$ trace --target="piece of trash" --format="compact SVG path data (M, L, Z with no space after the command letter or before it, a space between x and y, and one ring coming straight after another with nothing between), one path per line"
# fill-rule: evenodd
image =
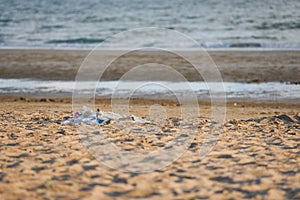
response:
M101 119L97 119L97 121L100 125L101 124L105 121Z
M122 115L117 113L109 112L104 112L99 109L95 112L88 108L84 106L82 110L82 112L74 112L73 116L68 116L64 117L64 120L60 123L63 124L78 124L82 123L91 124L98 124L100 125L113 123L115 124L128 123L139 124L143 124L150 123L150 121L148 121L142 118L132 115Z

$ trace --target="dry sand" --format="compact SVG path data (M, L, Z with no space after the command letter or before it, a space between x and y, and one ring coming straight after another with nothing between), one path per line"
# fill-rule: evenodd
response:
M65 115L71 115L71 99L27 99L15 97L1 97L0 126L0 199L113 199L117 198L124 199L235 199L249 198L262 199L300 199L300 139L300 125L299 104L269 103L250 103L240 102L236 104L229 102L227 106L227 115L222 127L218 141L209 154L204 157L199 157L199 150L202 144L201 136L210 127L209 119L210 109L209 104L204 102L200 103L202 111L197 135L186 152L177 160L167 167L150 173L140 174L127 173L106 167L84 148L74 126L59 124L57 120L61 120ZM130 134L125 137L117 131L112 135L117 143L130 151L136 147L152 150L162 147L159 140L137 142L134 135ZM154 101L138 100L132 103L132 110L136 115L148 117L144 111ZM167 109L171 121L176 120L179 106L174 102L159 100ZM98 106L104 110L109 110L109 100L98 101ZM128 137L134 138L128 141Z
M231 82L278 82L299 83L300 71L300 51L266 51L209 51L208 53L217 65L224 81ZM0 78L24 78L48 80L74 80L78 69L90 51L78 50L14 50L6 50L2 49L0 52ZM192 66L183 59L171 53L163 52L151 52L130 52L120 57L111 64L102 77L103 80L117 80L126 72L134 67L147 63L161 63L172 67L191 81L198 81L202 79ZM210 70L207 59L206 54L202 52L185 51L180 53L188 59L196 60L196 63L205 65L203 73ZM101 50L98 54L109 60L113 60L118 55L123 52L117 51L107 51ZM142 74L141 80L149 79L154 80L155 73L152 78L150 72L146 76ZM165 77L161 76L161 79L166 80L171 77ZM140 76L135 76L130 79L138 78ZM98 60L100 64L102 60Z

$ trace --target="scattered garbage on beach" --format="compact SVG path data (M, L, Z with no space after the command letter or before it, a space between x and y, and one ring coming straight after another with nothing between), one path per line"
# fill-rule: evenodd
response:
M102 125L111 123L114 124L130 123L137 124L147 124L151 122L142 118L132 115L122 115L117 113L109 112L104 112L99 109L98 108L95 112L87 107L83 107L82 112L78 112L78 111L73 113L73 116L68 116L64 117L64 120L60 123L63 124L78 124L82 123L89 124L98 124Z

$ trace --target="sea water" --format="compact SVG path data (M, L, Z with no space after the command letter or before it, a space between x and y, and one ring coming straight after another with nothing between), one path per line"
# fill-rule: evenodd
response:
M200 46L207 48L259 48L300 49L300 0L264 0L260 1L240 0L174 0L170 1L164 0L153 0L149 1L143 0L71 0L67 1L57 0L0 0L0 47L5 48L27 47L48 48L92 48L109 37L120 32L135 28L148 27L159 27L179 31L196 40Z
M209 100L212 98L212 94L217 94L213 98L218 98L218 95L223 99L234 100L259 101L292 102L300 102L300 85L276 82L256 83L216 82L209 83L201 82L174 82L152 81L114 81L94 82L88 81L84 82L64 81L44 81L24 79L0 79L0 94L22 95L39 96L39 95L51 97L60 96L72 96L72 92L76 91L76 93L87 97L91 96L100 97L121 97L136 98L143 97L165 99L174 99L185 96L194 96L201 100ZM214 90L218 87L218 91Z

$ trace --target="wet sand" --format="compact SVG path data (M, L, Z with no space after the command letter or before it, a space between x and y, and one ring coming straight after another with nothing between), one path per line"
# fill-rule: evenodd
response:
M300 199L299 185L300 181L300 140L300 108L299 104L228 102L227 107L226 119L222 124L218 141L207 156L199 157L199 151L202 144L201 135L205 133L210 125L210 105L206 102L199 103L202 110L198 128L198 134L185 153L168 167L149 173L139 174L127 173L109 168L98 161L83 145L74 125L61 125L58 120L62 120L64 116L71 115L72 108L71 99L65 98L55 99L37 99L14 97L1 97L0 122L0 199L118 199L248 199ZM116 130L113 135L115 143L131 151L136 147L151 150L162 148L161 141L157 139L149 140L140 143L133 133L125 136ZM134 100L132 104L132 112L139 116L147 117L145 110L155 102L148 100ZM168 119L172 121L178 119L178 105L171 101L160 101L155 103L163 104L168 112ZM110 100L97 100L97 106L106 112L110 109ZM166 128L175 129L171 126ZM172 132L168 132L172 137Z
M229 82L276 82L299 83L300 71L300 51L277 51L265 50L263 51L208 51L209 54L218 67L224 81ZM47 80L75 80L77 71L87 55L91 51L81 50L21 50L12 49L10 50L0 49L0 78L23 78ZM183 59L178 57L171 53L153 52L131 52L120 57L112 63L102 76L102 80L118 80L126 72L136 66L148 63L162 63L172 67L187 78L186 79L192 81L199 81L203 80L191 65ZM190 51L186 51L181 54L189 59L196 60L197 64L202 64L207 65L207 58L204 53ZM99 55L113 60L121 51L110 51L100 50ZM156 78L155 73L152 77L150 72L146 77L143 71L140 79L145 80L147 79L152 80ZM203 67L204 72L209 72L211 69ZM160 79L167 80L169 77L160 76ZM138 79L139 76L135 76L130 79ZM95 73L100 73L96 69Z

